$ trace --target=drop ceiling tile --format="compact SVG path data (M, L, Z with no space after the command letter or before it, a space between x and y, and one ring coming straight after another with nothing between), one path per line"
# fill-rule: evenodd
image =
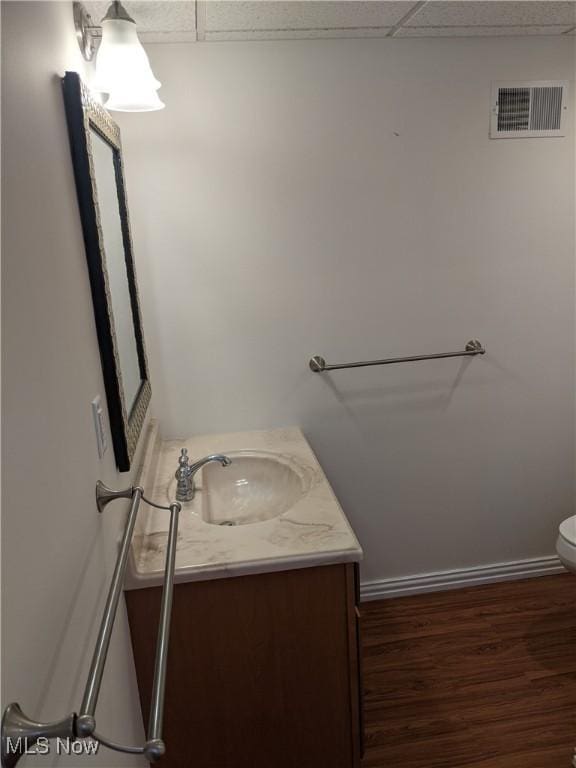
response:
M469 36L471 27L482 26L474 34L491 35L514 34L575 34L570 30L576 26L576 2L550 0L519 2L515 0L452 0L448 1L430 0L422 7L413 0L350 0L346 3L329 0L302 0L298 2L285 2L281 0L210 0L197 4L206 40L242 40L341 37L384 37L414 10L414 16L406 19L405 26L396 33L396 37L449 36ZM182 42L196 40L196 3L192 0L124 0L124 4L136 22L143 42ZM85 4L95 23L99 23L109 5L108 1L88 0ZM424 32L419 29L430 26L432 30ZM502 26L508 27L504 32L498 30Z
M447 1L430 0L407 21L406 26L425 27L430 26L447 28L460 26L467 27L478 25L496 27L504 25L515 26L531 25L535 26L546 25L574 25L576 21L576 3L565 0L530 0L523 2L515 0L451 0Z
M514 36L547 35L558 35L563 34L570 30L570 27L557 25L534 26L503 26L497 27L476 25L478 26L438 27L401 27L393 37L462 37L485 36Z
M156 32L150 31L139 31L139 38L141 42L145 44L152 43L172 43L197 42L197 35L195 30L181 32L173 31Z
M123 0L123 5L137 24L138 31L142 33L142 39L146 41L146 33L190 33L195 31L195 23L196 13L194 0L162 0L158 1L146 0ZM110 3L97 0L85 2L84 4L94 23L98 25L105 14Z
M279 40L314 39L353 38L357 37L366 38L380 38L387 37L393 28L385 27L365 28L355 30L343 29L312 29L290 30L241 30L219 31L206 31L205 36L205 41L236 41Z
M409 0L401 0L397 2L385 0L358 0L354 2L333 2L329 0L307 0L303 2L285 2L278 0L271 2L264 2L257 0L214 0L205 3L206 25L206 32L240 31L255 30L281 30L286 31L312 29L351 29L393 27L417 4Z

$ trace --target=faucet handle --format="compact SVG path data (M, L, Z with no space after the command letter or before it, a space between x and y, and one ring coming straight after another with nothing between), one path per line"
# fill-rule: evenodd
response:
M183 448L179 457L178 462L179 465L176 471L175 476L179 482L186 482L188 478L190 478L192 474L192 468L189 464L189 459L187 449Z

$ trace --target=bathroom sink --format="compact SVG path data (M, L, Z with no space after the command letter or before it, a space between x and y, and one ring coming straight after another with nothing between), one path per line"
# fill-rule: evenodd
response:
M197 512L206 523L223 526L237 526L258 523L277 517L291 509L309 491L311 484L310 471L289 456L257 451L223 451L233 462L225 468L216 463L205 465L198 480L194 504ZM168 493L174 494L175 486L172 482Z
M309 487L308 479L300 467L288 457L260 452L232 452L227 454L232 460L232 464L225 468L215 464L208 465L203 469L202 486L202 517L206 523L235 526L260 522L277 517L287 511L300 499L305 495Z

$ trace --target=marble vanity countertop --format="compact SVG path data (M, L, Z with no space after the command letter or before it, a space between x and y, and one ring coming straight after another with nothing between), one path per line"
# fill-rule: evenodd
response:
M139 481L148 499L165 506L175 494L175 475L181 448L186 447L192 461L209 454L239 451L252 451L278 455L297 463L302 473L306 474L309 490L287 511L275 518L256 523L229 527L207 523L201 517L203 469L196 475L197 491L194 501L183 503L180 515L177 548L175 582L187 582L345 562L355 562L362 559L362 549L313 452L300 429L296 428L198 436L188 439L163 441L159 439L157 425L153 425L149 434ZM158 585L163 581L169 514L142 503L132 544L130 561L125 588L134 589Z

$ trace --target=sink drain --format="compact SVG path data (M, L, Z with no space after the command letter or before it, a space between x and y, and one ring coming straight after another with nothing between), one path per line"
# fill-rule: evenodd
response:
M234 521L230 520L226 520L219 523L220 526L224 526L233 527L237 525L238 524Z

